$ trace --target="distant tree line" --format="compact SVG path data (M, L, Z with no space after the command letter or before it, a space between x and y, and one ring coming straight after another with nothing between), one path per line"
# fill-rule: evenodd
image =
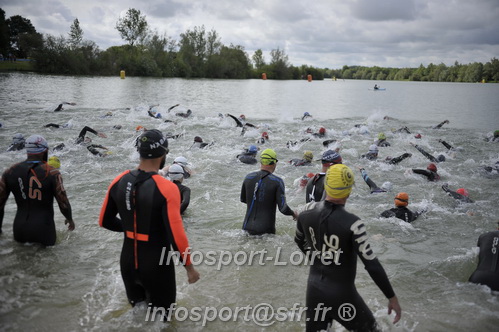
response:
M126 44L102 50L92 41L83 38L84 33L77 18L73 21L66 36L43 35L37 32L30 20L18 15L6 19L4 11L0 8L0 51L4 56L11 54L19 58L32 58L35 70L42 73L76 75L117 75L121 70L125 70L127 76L178 77L191 78L218 78L235 79L260 78L263 72L268 79L306 79L309 74L316 80L327 78L348 79L433 81L461 82L499 81L499 61L494 58L485 64L475 63L466 65L456 63L449 67L443 64L416 68L393 68L350 66L345 66L341 69L325 69L304 65L298 67L291 65L285 52L279 48L270 51L270 61L267 62L260 48L250 57L242 45L224 45L216 30L207 31L204 26L197 26L182 33L178 41L156 31L150 30L146 18L139 10L130 8L123 17L119 17L115 27Z

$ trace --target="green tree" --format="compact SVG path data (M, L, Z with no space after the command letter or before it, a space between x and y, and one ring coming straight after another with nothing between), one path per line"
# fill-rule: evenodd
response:
M7 55L10 48L9 34L8 27L5 17L5 12L1 7L0 9L0 53L5 53L2 55L6 56Z
M271 61L269 67L271 71L271 78L278 79L287 79L291 78L291 74L288 61L288 57L283 50L278 48L272 50L270 54L271 56Z
M81 44L83 40L83 31L80 26L79 21L76 17L70 28L69 37L69 42L71 46L72 50L78 48Z
M116 24L116 28L120 34L122 38L126 41L132 46L137 43L141 43L147 37L148 31L148 24L145 15L141 15L141 11L133 8L129 8L124 18L119 18Z
M265 67L265 61L262 50L261 49L257 49L254 53L252 57L253 62L257 70L261 70L264 65Z
M6 23L8 27L9 35L9 39L10 44L9 48L19 57L26 57L29 50L25 48L23 49L20 44L19 41L21 37L30 34L37 34L36 30L29 19L27 19L19 15L15 15L6 20ZM23 44L24 48L27 46Z

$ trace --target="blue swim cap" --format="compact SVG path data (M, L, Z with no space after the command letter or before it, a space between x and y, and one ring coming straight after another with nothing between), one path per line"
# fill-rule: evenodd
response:
M304 112L304 116L309 116L310 115L309 112Z
M250 145L248 149L248 152L253 153L257 153L258 149L255 145Z
M162 117L161 113L157 113L156 116L156 118L162 118Z

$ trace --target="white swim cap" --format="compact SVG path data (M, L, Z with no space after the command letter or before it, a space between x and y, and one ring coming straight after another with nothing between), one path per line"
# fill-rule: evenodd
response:
M182 179L184 176L184 171L182 167L178 164L174 164L169 167L167 175L173 181Z

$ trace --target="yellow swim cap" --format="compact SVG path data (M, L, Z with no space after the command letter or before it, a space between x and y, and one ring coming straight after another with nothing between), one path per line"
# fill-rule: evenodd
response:
M56 156L51 156L48 160L48 165L49 165L55 168L55 169L59 169L61 164L59 158Z
M386 137L384 133L382 132L381 131L378 135L378 139L381 140L386 139Z
M310 162L313 160L313 153L310 151L305 151L303 157L306 160Z
M264 149L266 150L262 151L260 158L262 166L263 165L271 165L275 164L278 160L277 159L276 153L274 150L270 149Z
M354 175L352 171L348 166L341 164L333 164L328 170L326 174L324 186L327 194L328 195L334 198L344 198L348 197L352 189L354 182Z

